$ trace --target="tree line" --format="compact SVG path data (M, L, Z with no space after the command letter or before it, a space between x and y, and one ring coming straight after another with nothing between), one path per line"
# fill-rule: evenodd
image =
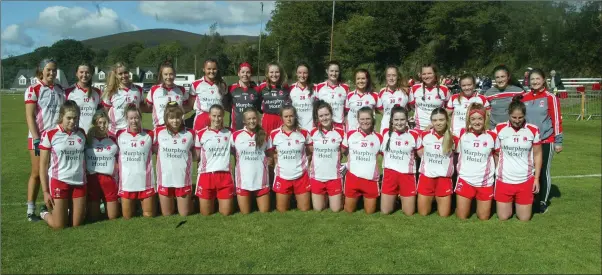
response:
M341 62L344 78L350 79L354 68L365 67L382 81L384 68L390 64L397 64L405 76L415 75L423 63L435 63L443 74L471 73L489 75L495 65L504 64L509 66L518 78L527 67L538 67L548 71L554 69L565 76L599 77L602 72L601 35L602 1L579 2L536 1L530 2L396 2L340 1L335 4L335 22L333 38L333 59ZM266 32L261 37L261 62L258 62L259 46L255 40L229 44L217 31L217 23L213 25L194 47L187 47L178 41L147 47L140 41L105 50L93 50L74 40L61 40L48 47L42 47L20 58L13 57L2 60L4 87L9 87L20 68L34 68L41 58L49 56L56 57L71 84L74 80L75 67L83 60L103 68L119 61L124 61L131 65L156 67L163 60L170 59L177 64L178 72L195 72L200 76L203 59L210 57L218 59L223 75L235 75L238 64L248 60L261 75L267 62L279 60L289 74L293 72L296 63L303 60L311 65L317 82L323 78L324 65L330 58L332 2L312 1L277 2L271 19L266 26Z

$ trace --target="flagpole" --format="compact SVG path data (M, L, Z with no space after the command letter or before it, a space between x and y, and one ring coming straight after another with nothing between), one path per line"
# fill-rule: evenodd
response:
M332 61L333 49L333 41L334 23L335 5L335 1L333 1L332 8L333 8L332 12L331 25L331 32L330 49L330 57L329 61Z
M260 82L259 75L260 75L261 61L260 63L261 57L261 40L263 24L262 22L263 10L263 2L260 2L261 6L260 26L259 37L258 57L257 72L257 82Z

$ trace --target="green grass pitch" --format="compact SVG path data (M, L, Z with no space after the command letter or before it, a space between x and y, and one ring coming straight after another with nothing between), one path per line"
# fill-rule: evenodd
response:
M525 223L514 219L500 223L495 215L488 221L479 221L474 215L469 221L461 221L455 217L441 218L436 215L407 217L398 211L388 217L379 213L367 216L362 210L352 214L324 212L255 213L244 215L202 217L198 214L187 217L178 216L105 221L59 231L50 230L44 222L32 223L26 221L25 210L26 187L30 166L26 143L27 132L22 95L1 95L1 261L3 273L329 273L596 273L601 274L601 177L553 178L552 202L548 213L534 216L531 222ZM600 174L601 164L600 121L577 122L567 118L564 123L565 151L553 158L552 176L564 176ZM150 126L150 115L146 115L145 125ZM43 203L40 195L37 205Z

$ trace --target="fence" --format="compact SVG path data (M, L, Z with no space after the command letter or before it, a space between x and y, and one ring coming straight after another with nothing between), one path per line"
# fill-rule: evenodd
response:
M577 120L585 120L598 119L602 117L602 92L598 89L587 89L583 86L580 87L570 88L566 90L560 90L556 92L556 95L560 101L562 114L563 118L573 117Z

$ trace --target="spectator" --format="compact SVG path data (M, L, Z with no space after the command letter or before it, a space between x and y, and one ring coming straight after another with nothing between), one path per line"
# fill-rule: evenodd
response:
M564 90L565 89L561 79L561 75L557 74L555 70L551 70L550 75L551 79L550 80L550 90L552 90L555 92L560 89L560 90Z

